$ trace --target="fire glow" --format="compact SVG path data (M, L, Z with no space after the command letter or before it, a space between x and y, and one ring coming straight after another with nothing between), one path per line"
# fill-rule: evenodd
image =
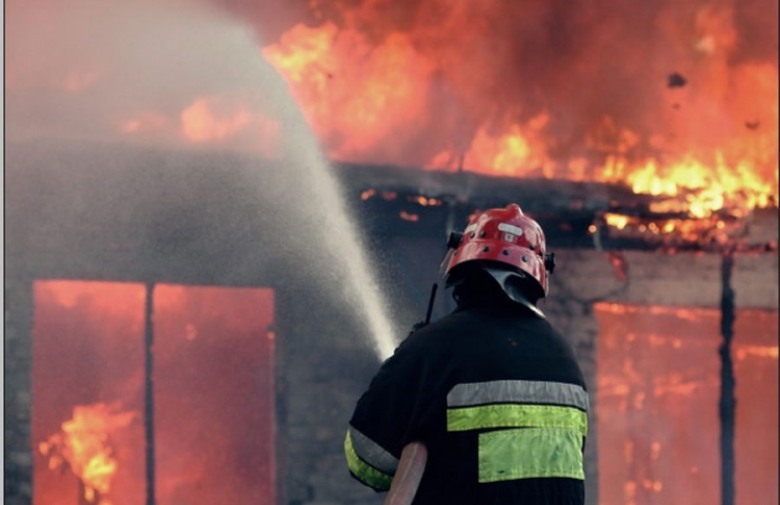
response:
M635 306L601 302L594 306L599 325L597 396L598 409L599 503L606 505L649 505L655 503L717 503L719 499L718 417L719 379L719 312L713 309L654 306ZM736 417L736 503L777 503L776 477L778 461L776 448L778 367L777 312L742 309L737 314L734 330Z
M36 445L34 489L35 504L128 505L143 503L150 469L156 475L155 494L158 503L186 503L197 505L220 503L275 503L274 333L271 328L274 311L274 291L264 288L233 288L160 284L155 287L153 300L154 360L154 461L147 460L149 415L144 407L144 310L147 293L143 284L54 280L35 282L32 439Z
M101 498L110 492L112 479L118 469L119 463L115 456L111 438L115 431L125 428L139 416L135 412L117 412L117 406L98 403L93 405L76 406L73 410L73 417L62 424L61 431L52 435L45 441L39 443L38 448L41 454L48 457L49 469L62 472L69 469L82 483L84 490L84 498L88 503L100 505L111 505L111 501Z
M757 21L736 6L713 6L699 1L658 7L649 36L628 33L631 16L613 19L617 14L604 5L566 14L538 1L491 5L430 0L402 11L389 3L369 0L356 3L311 2L310 7L317 24L296 24L263 49L264 56L282 73L329 155L339 161L389 163L443 170L461 169L495 175L625 183L637 193L668 196L661 205L700 219L724 209L741 217L755 207L777 206L778 76L776 58L747 58L744 51L771 52L774 37L755 36L749 45L741 40ZM584 20L594 18L592 28L570 22L579 14ZM764 24L765 34L776 36L776 24ZM562 28L570 33L549 33ZM549 37L549 47L539 39Z
M708 245L722 246L740 237L744 232L744 222L733 218L727 219L717 215L704 217L697 219L676 216L672 217L655 216L649 218L608 212L603 215L603 222L609 227L611 236L618 238L622 236L631 237L639 237L648 242L658 242L671 247L687 244L697 244L704 247ZM594 234L599 230L595 224L590 227L589 231ZM767 245L776 248L776 244Z
M46 101L60 104L70 126L77 110L93 114L67 131L110 128L120 139L188 146L249 150L269 158L278 155L287 135L266 83L228 64L237 53L234 30L253 22L259 36L247 42L253 56L268 61L284 79L329 159L340 162L383 164L516 177L625 184L638 194L655 195L653 212L674 212L702 220L721 212L742 218L754 208L778 206L778 87L776 2L752 0L714 5L703 0L653 2L638 15L635 2L602 0L565 6L539 0L496 3L425 0L409 4L382 0L318 0L297 11L280 0L266 2L284 12L270 17L271 7L228 5L227 0L210 0L231 15L194 16L190 23L200 32L160 30L151 37L149 19L122 14L123 0L104 2L79 0L80 10L117 24L115 32L131 38L136 29L156 51L183 46L181 53L166 52L162 67L176 66L175 84L154 79L137 83L121 76L146 77L161 72L153 60L89 25L70 32L50 20L75 13L51 3L48 10L11 5L18 22L8 24L17 43L9 48L7 90L14 119L20 101L26 119L35 119L41 90L55 94ZM149 18L172 19L181 27L180 13L147 4ZM57 49L55 62L40 59L40 40ZM193 39L210 41L208 47L189 47ZM219 29L207 26L219 17ZM140 94L139 84L153 92Z

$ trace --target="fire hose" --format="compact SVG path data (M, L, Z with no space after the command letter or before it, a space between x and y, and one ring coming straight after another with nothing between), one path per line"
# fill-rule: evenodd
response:
M383 505L410 505L413 501L422 478L427 461L427 448L421 442L413 442L406 445L403 449L397 470L386 498ZM427 310L425 320L414 325L413 332L429 324L438 285L434 283L432 287Z
M405 446L401 452L401 458L398 463L398 467L383 505L411 505L425 470L425 465L428 461L428 449L420 442L411 442ZM431 322L431 314L433 310L433 303L436 298L436 290L439 286L435 282L431 288L431 295L428 301L428 308L424 320L414 325L412 332L416 331Z
M424 444L417 442L413 442L406 445L402 452L398 467L387 496L383 505L410 505L413 501L422 478L427 461L427 450Z

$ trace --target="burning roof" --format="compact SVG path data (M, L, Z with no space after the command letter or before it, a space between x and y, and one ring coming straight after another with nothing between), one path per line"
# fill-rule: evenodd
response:
M311 2L314 22L296 24L263 49L263 54L283 75L330 156L341 161L408 165L447 170L462 168L475 172L507 176L628 183L637 192L671 195L686 194L682 204L699 216L727 205L767 206L777 202L777 23L761 18L778 7L765 0L715 5L697 0L655 3L639 16L633 2L593 2L577 5L529 0L509 3L424 1L404 3L366 0L359 2Z
M408 196L430 207L453 196L474 198L467 173L523 180L522 188L543 188L545 193L510 193L508 199L577 212L583 208L596 216L585 225L592 235L606 228L612 237L651 240L670 247L721 244L741 234L751 210L778 206L778 82L776 2L760 0L714 4L700 0L654 2L638 14L635 2L599 0L582 5L538 0L505 3L444 1L326 0L293 3L276 1L263 6L214 0L211 10L200 4L80 0L65 8L50 0L44 6L13 0L8 5L7 105L9 139L65 136L199 150L203 147L243 152L277 160L295 146L301 125L289 123L289 89L327 157L343 166L364 167L378 173L377 164L399 171L414 166L457 182L451 190L412 190ZM403 221L419 222L419 214L404 208ZM414 179L437 179L414 170L408 174ZM42 40L55 50L51 54L37 50ZM499 181L489 191L505 194ZM379 190L368 184L357 192Z

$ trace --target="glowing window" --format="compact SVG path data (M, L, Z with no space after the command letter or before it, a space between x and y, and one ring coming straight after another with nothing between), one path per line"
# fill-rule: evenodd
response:
M718 409L720 393L720 359L717 351L721 341L719 311L708 309L641 307L604 303L595 305L600 328L597 360L598 378L597 407L598 411L599 505L644 505L664 503L720 503L720 423ZM778 504L777 474L778 470L778 312L755 310L737 310L732 351L736 381L735 474L736 505Z
M154 417L156 502L207 505L218 503L275 503L274 335L271 330L274 310L273 290L251 289L158 285L152 290ZM146 476L145 441L145 333L147 288L144 284L65 281L37 281L34 288L33 383L34 505L96 504L133 505L145 502Z

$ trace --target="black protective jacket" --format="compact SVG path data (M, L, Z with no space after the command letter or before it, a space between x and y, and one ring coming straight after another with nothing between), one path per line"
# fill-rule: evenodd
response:
M418 440L428 447L428 461L414 505L582 505L584 501L583 451L587 429L588 398L583 378L570 347L548 322L511 302L493 302L463 308L409 335L382 366L358 402L349 427L344 447L350 472L355 478L379 491L388 490L404 445Z

